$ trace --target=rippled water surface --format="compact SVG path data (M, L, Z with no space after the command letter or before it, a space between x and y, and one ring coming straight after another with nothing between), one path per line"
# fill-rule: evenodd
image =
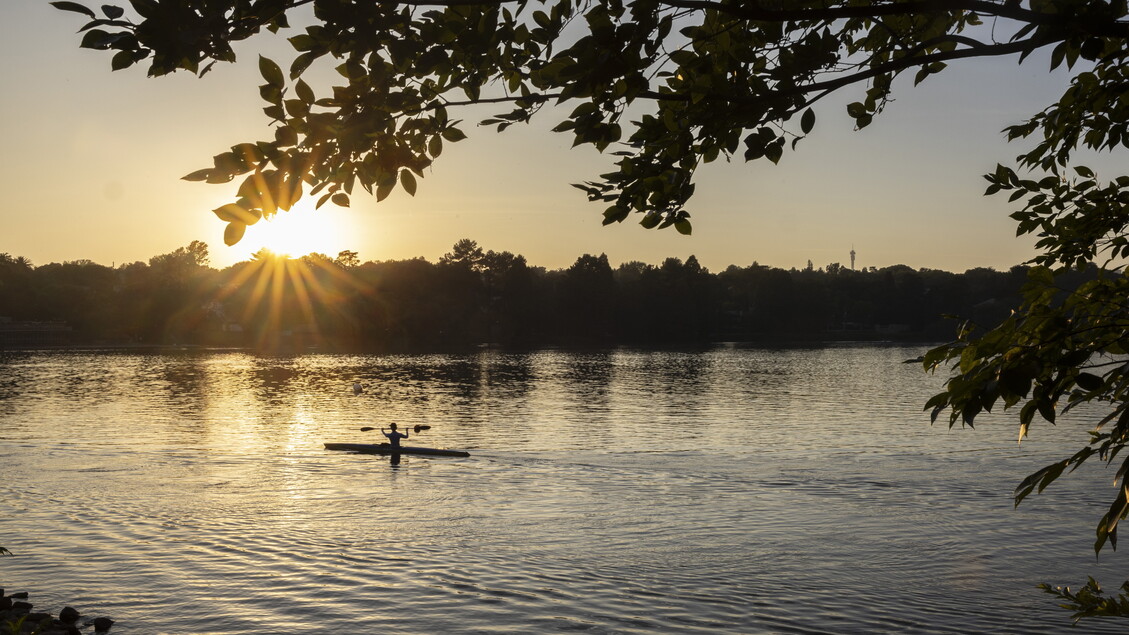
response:
M1009 494L1022 477L1084 444L1087 420L1034 428L1031 440L1017 446L1012 415L997 414L973 430L929 425L921 406L941 382L902 360L921 354L921 348L844 346L785 350L727 347L691 352L634 351L502 353L438 356L258 356L241 352L0 354L0 543L17 554L0 560L0 587L30 591L38 610L76 606L88 616L110 615L117 635L345 633L1057 633L1071 620L1036 583L1078 584L1091 574L1113 588L1128 576L1124 554L1092 555L1093 529L1112 496L1112 471L1089 465L1014 510ZM359 427L390 423L431 425L409 444L467 449L471 458L383 457L326 452L322 442L377 440ZM1084 632L1124 632L1124 623L1083 622ZM354 380L365 383L366 393L352 395Z

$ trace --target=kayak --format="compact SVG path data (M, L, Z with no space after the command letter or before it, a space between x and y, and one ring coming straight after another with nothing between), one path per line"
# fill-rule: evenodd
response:
M349 451L371 454L405 454L462 457L470 457L469 453L464 451L423 447L401 446L395 448L387 443L374 444L352 443L324 443L326 450Z

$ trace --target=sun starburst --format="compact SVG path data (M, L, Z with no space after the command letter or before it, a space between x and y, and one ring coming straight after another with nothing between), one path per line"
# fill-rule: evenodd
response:
M222 303L229 299L239 299L235 304L245 307L240 315L234 316L250 339L249 343L260 349L284 349L299 346L316 346L324 343L324 333L329 322L337 323L348 316L342 290L359 289L359 283L334 262L322 256L311 255L296 259L264 248L254 254L251 260L235 265L238 269L230 284L220 291L213 300Z

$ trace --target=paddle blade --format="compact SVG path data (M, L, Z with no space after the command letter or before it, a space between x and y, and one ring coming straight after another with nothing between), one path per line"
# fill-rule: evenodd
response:
M365 432L377 429L373 427L362 427L361 429L360 427L360 431Z

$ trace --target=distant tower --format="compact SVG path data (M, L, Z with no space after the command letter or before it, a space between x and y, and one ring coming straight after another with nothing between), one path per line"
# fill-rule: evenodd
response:
M852 244L852 248L850 252L851 263L851 267L852 271L855 270L855 263L856 253Z

